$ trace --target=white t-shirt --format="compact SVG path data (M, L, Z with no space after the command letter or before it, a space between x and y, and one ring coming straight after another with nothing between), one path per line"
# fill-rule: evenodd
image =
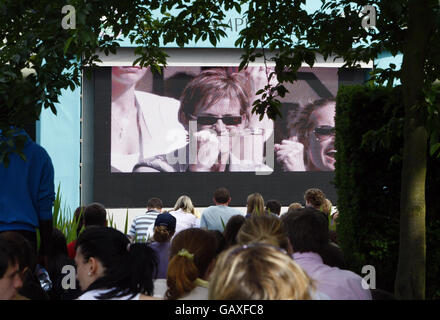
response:
M175 235L179 232L185 229L190 228L199 228L200 226L200 219L191 213L187 213L182 210L183 209L178 209L178 210L168 212L176 218L176 228Z

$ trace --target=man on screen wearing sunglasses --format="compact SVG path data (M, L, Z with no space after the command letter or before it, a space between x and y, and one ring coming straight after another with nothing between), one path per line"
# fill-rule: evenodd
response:
M275 148L277 160L281 163L285 171L333 171L335 168L335 156L336 152L334 144L335 140L335 99L320 99L305 106L298 114L295 119L293 126L297 135L282 141L281 144L276 144Z
M179 121L188 132L188 144L183 148L174 151L168 154L146 159L137 164L133 171L138 172L179 172L192 171L196 172L235 171L272 171L269 167L261 163L247 163L243 165L240 161L234 162L232 153L233 137L240 136L249 124L250 114L250 104L248 95L243 86L244 79L241 74L237 73L228 74L224 69L210 69L202 72L187 85L181 96L178 117Z

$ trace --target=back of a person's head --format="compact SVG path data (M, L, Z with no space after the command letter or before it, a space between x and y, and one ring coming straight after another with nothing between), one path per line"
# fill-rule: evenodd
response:
M172 239L170 250L170 257L167 275L167 283L168 289L166 292L166 297L171 300L178 299L192 291L196 286L195 282L197 278L204 278L209 266L216 256L218 246L216 236L210 231L198 228L190 228L181 231Z
M332 207L333 206L330 200L326 198L324 201L324 202L318 210L322 211L323 212L328 216L330 216L331 215Z
M310 205L316 209L320 210L325 201L326 197L322 190L321 190L317 188L313 188L306 190L306 191L304 195L304 200L310 204Z
M85 227L94 226L106 226L107 222L106 217L107 213L105 208L102 204L98 203L94 202L96 203L92 203L85 208L84 213L84 225Z
M223 204L227 204L231 197L228 189L221 187L223 188L218 188L214 193L214 199L216 203Z
M288 208L288 212L290 212L294 210L303 208L303 205L301 203L295 202L293 203L291 203Z
M264 200L261 194L257 193L252 193L254 194L250 194L247 198L247 213L253 215L264 215L265 213L264 204Z
M65 236L61 231L56 228L53 228L52 231L52 239L51 237L52 245L51 256L56 256L61 255L68 256L67 245L66 237Z
M150 198L147 203L147 209L162 209L163 207L163 203L161 199L154 197L156 198Z
M270 212L271 213L275 214L279 216L281 212L281 203L277 200L268 200L266 204L266 210Z
M154 225L154 233L153 237L154 241L164 243L162 242L166 242L170 241L175 232L176 226L176 218L168 212L164 212L164 213L159 214L156 219Z
M157 258L152 248L144 243L137 243L131 244L127 237L121 232L113 228L93 226L84 230L79 237L77 243L77 256L82 257L86 263L92 257L98 260L102 265L104 269L104 275L93 282L86 290L114 288L98 298L103 299L109 299L113 297L118 297L130 294L134 295L138 293L143 293L151 295L153 291L153 281L157 268Z
M309 208L297 209L282 216L281 219L286 230L294 252L313 252L317 253L321 251L322 246L327 244L329 240L328 227L328 222L325 216L321 211L308 207Z
M238 233L236 238L238 244L243 245L253 243L265 243L288 250L288 240L286 231L280 219L273 215L264 215L260 216L253 216L245 221Z
M309 300L314 289L312 281L302 269L295 263L293 259L280 249L269 245L256 243L250 245L242 246L238 245L232 247L220 255L210 278L209 295L209 300Z
M243 224L245 223L246 219L244 216L240 215L235 215L230 218L227 223L223 232L227 247L233 246L233 245L237 244L237 240L236 238L239 231Z
M181 209L185 212L194 214L195 213L195 209L191 199L189 196L184 195L180 197L179 197L175 204L174 209L175 210Z

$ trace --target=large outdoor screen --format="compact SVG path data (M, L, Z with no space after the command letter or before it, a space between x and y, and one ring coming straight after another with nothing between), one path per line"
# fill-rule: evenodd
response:
M275 121L252 112L252 103L257 99L264 99L264 90L257 95L257 91L267 85L267 77L274 70L264 66L251 66L240 72L236 66L168 66L159 72L144 68L125 66L104 67L95 72L95 128L94 132L95 156L95 166L94 189L95 199L117 207L144 206L147 197L158 196L171 204L181 194L187 194L202 205L210 205L213 191L222 185L231 190L234 205L234 190L236 195L236 205L242 205L247 195L253 192L260 192L267 198L279 199L284 205L300 200L304 190L310 187L322 188L331 200L335 198L335 192L332 182L335 165L335 97L340 84L363 84L368 69L348 71L330 67L300 68L297 82L285 85L289 92L281 99L281 116ZM278 84L273 76L271 85Z

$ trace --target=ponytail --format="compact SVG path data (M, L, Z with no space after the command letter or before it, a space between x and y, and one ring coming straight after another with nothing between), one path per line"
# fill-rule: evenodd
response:
M173 231L172 233L168 230L167 226L157 226L155 227L154 228L154 233L153 237L154 241L159 242L168 242L171 238L174 233Z
M167 279L167 290L165 294L166 298L172 300L181 298L191 292L197 285L195 280L204 278L209 266L215 257L218 246L218 242L216 236L212 232L198 228L189 228L179 232L173 239L170 248L170 258L168 266Z
M165 294L167 299L172 300L176 300L180 298L186 294L192 291L196 286L195 281L199 276L199 272L197 267L194 262L194 258L189 258L188 256L177 254L169 261L167 276L167 284L168 288Z

